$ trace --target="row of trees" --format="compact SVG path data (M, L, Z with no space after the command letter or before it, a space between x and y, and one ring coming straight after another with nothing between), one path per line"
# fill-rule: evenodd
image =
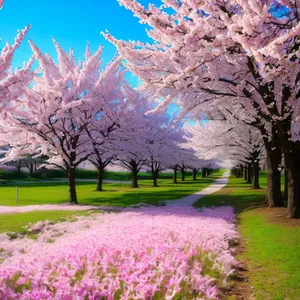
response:
M283 157L288 184L288 200L287 217L300 218L300 94L299 90L300 68L299 60L300 54L299 43L300 27L299 23L300 9L298 1L280 0L235 0L212 0L196 1L182 0L178 1L164 0L161 7L150 6L146 8L136 1L119 0L120 4L133 11L143 24L148 24L151 28L147 34L155 41L152 45L135 42L127 42L116 39L107 33L105 37L115 44L127 67L143 81L145 90L151 90L165 99L161 107L172 101L183 106L182 113L189 113L198 119L205 115L212 119L222 119L235 122L242 126L246 124L260 131L263 140L268 170L268 187L267 198L270 206L283 206L280 190L280 165Z
M102 46L93 54L87 45L84 60L77 62L72 50L65 52L54 38L53 41L57 55L57 60L52 59L48 54L43 54L33 41L29 41L33 54L30 62L21 69L14 72L8 71L13 54L29 28L20 32L13 46L7 45L1 54L1 84L0 88L2 111L0 140L7 149L2 162L15 161L26 156L46 158L45 165L49 168L59 168L66 172L69 184L69 199L71 203L78 203L75 182L75 171L81 163L88 161L94 165L98 172L98 182L97 189L101 192L104 169L111 163L117 163L132 172L132 187L138 187L138 173L143 166L152 172L155 187L159 173L168 167L181 171L184 180L184 173L188 167L197 170L211 163L199 159L191 149L183 149L181 145L185 140L184 134L177 121L164 110L147 116L147 111L155 109L155 102L150 93L131 88L125 79L126 70L121 64L121 58L117 57L100 72ZM34 60L38 61L38 68L34 71L30 71Z
M195 150L201 153L207 159L215 160L221 156L226 160L229 161L228 167L234 166L241 170L244 175L244 170L247 170L246 174L248 183L252 184L252 189L259 189L259 172L266 159L266 153L262 137L260 131L254 128L244 124L236 124L223 120L225 121L211 121L204 123L198 123L192 126L187 124L185 127L185 132L189 132L190 134L189 142Z

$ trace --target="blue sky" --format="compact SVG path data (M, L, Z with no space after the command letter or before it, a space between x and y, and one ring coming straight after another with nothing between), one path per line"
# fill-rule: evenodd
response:
M0 48L4 46L5 41L12 42L18 30L23 28L29 24L33 25L27 37L33 40L42 51L49 53L52 57L56 56L51 38L53 35L65 50L71 47L74 49L76 57L83 58L86 42L89 41L91 47L94 52L100 44L104 46L103 57L105 62L109 61L116 53L116 49L100 35L100 31L109 30L111 34L120 39L130 40L150 41L145 32L146 26L139 24L137 19L131 12L120 6L116 0L86 0L82 1L62 0L6 0L0 14L0 35L1 39ZM27 61L31 54L31 51L26 38L16 53L13 64L14 68L22 65L23 61ZM152 4L161 5L161 0L151 0ZM144 5L148 5L149 0L139 0Z

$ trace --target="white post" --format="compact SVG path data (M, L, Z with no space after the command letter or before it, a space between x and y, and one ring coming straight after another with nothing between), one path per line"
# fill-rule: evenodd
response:
M18 186L16 186L16 202L18 205Z

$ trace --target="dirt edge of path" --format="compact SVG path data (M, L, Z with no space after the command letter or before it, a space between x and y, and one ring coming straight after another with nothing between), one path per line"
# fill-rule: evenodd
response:
M232 250L232 253L238 261L238 265L234 269L234 273L230 277L229 286L225 288L220 288L220 299L240 300L255 300L254 289L250 282L248 277L249 273L249 269L246 263L243 261L238 260L238 256L246 251L245 245L245 241L241 236L240 238L229 242ZM240 225L237 225L237 231L240 232Z

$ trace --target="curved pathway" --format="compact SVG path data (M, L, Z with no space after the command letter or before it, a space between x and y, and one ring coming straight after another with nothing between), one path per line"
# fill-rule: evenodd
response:
M114 211L119 211L125 208L122 207L112 206L113 207L105 206L79 205L61 204L45 204L43 205L38 205L16 206L0 206L0 215L3 214L22 213L34 211L44 211L65 210L74 211L91 210ZM227 185L230 172L226 172L221 178L217 179L208 187L196 193L180 199L176 200L162 201L165 205L170 206L192 206L196 201L204 196L214 193Z
M227 185L228 183L230 172L226 172L221 178L217 179L208 187L194 194L185 197L178 200L173 200L165 201L164 203L168 206L191 206L199 199L207 195L212 194L218 191Z

